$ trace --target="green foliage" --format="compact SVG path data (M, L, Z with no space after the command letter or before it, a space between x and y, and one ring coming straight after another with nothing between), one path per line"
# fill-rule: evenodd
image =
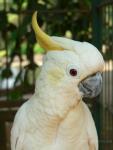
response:
M22 91L20 90L13 90L15 91L11 91L9 94L8 100L10 101L14 101L21 100L22 96Z
M8 52L8 54L11 58L10 64L12 63L15 56L17 56L21 59L22 54L26 54L30 61L30 62L33 61L33 51L36 53L44 53L44 50L38 46L34 46L36 42L34 34L31 27L31 19L32 13L36 10L38 10L38 21L41 27L45 28L45 30L48 34L52 35L61 36L65 36L66 32L70 31L71 34L73 39L82 41L86 40L87 41L91 41L92 38L91 33L92 32L91 25L90 11L91 9L91 0L68 0L70 1L64 0L32 0L34 1L28 0L11 0L6 2L6 6L3 11L2 9L0 12L0 20L3 22L0 24L1 38L1 43L4 40L6 44L6 48ZM0 48L3 49L3 47Z
M33 50L33 47L36 41L35 42L34 34L31 29L31 18L32 14L36 9L39 13L38 20L41 26L45 25L45 29L49 34L54 35L65 36L66 30L70 30L72 34L72 38L76 39L77 40L85 40L90 41L91 39L91 21L90 14L91 4L91 0L68 0L70 1L64 0L32 0L34 1L28 0L12 0L12 2L10 1L6 3L6 8L0 12L0 19L2 20L2 24L0 24L0 29L3 39L7 38L8 51L12 58L13 57L17 54L20 58L21 52L27 54L28 49L30 42L33 45L29 48ZM27 43L28 47L24 49L23 43ZM10 13L6 14L6 12L7 8ZM40 52L40 47L39 50Z

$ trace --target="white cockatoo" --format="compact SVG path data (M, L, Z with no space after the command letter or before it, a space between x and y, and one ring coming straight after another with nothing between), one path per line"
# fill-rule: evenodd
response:
M96 95L100 92L101 79L101 75L100 75L103 70L104 62L103 58L99 51L91 44L87 42L80 42L60 37L51 37L42 31L38 25L37 20L37 13L35 12L32 18L32 25L36 35L36 38L41 46L47 51L46 55L44 56L43 65L40 73L36 82L36 86L35 91L32 97L20 107L15 117L14 123L11 132L11 150L98 150L98 139L96 130L94 122L91 114L86 104L82 100L83 97L92 97Z

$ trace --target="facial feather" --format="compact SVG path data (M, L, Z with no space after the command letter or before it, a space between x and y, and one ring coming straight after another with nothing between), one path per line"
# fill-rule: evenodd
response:
M57 86L61 81L64 76L64 74L63 70L57 67L53 68L48 71L47 77L50 84L51 83L53 85Z

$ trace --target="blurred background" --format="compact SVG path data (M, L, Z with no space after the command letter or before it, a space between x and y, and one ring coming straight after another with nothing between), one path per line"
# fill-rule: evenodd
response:
M38 20L41 28L50 35L63 36L76 40L83 41L88 41L95 45L99 49L103 55L106 62L103 75L103 89L101 95L91 100L85 100L92 112L96 125L99 137L99 142L100 146L99 150L113 150L113 0L0 0L0 150L10 150L10 130L16 112L18 108L24 102L30 97L34 91L35 80L38 76L39 71L42 64L42 58L44 54L44 50L36 42L34 34L31 27L31 17L34 11L38 9Z

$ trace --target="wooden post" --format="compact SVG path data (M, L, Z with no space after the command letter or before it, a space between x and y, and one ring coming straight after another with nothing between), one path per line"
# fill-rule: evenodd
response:
M101 1L102 0L92 0L92 23L93 35L93 39L92 43L101 51L102 45L102 16L101 18L102 13L100 8L98 6L100 5ZM99 100L100 100L100 96L99 96L95 98L95 108L93 114L93 115L95 122L99 138L100 137L100 133L101 127L100 129L101 123L101 118L102 120L101 116Z
M5 126L5 122L0 122L0 150L7 150L6 147L6 139Z
M101 27L102 24L101 11L98 6L99 6L99 5L101 1L102 0L93 0L92 3L92 22L93 36L93 41L92 41L95 46L100 50L101 50L102 40L101 42L102 38L101 40L102 33L101 35L102 29L102 25Z

